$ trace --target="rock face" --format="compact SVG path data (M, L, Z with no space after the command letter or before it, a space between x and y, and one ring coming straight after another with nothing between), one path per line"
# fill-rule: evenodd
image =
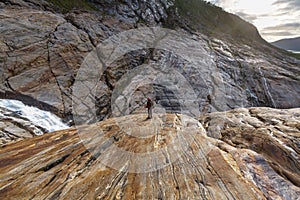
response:
M6 0L0 4L1 8L0 66L0 98L22 99L25 95L44 104L48 104L59 116L72 117L72 110L73 86L79 69L85 57L99 44L112 35L138 27L149 26L162 26L166 24L175 24L178 31L188 32L189 36L200 43L204 56L211 59L204 69L200 57L194 66L188 66L188 62L179 55L155 49L145 49L129 52L109 66L103 75L99 84L99 91L95 96L97 111L100 120L112 116L111 98L118 83L122 76L139 66L146 63L166 64L173 70L178 71L189 83L195 92L200 110L205 102L209 102L209 111L222 111L238 107L263 106L282 108L300 107L299 67L300 61L279 52L258 38L255 28L239 20L234 16L217 9L217 16L230 17L230 22L237 21L251 33L248 39L238 39L237 35L230 35L232 30L224 31L233 25L229 24L220 28L226 35L221 37L220 34L208 34L219 30L211 28L222 24L217 22L207 28L206 24L211 23L209 18L200 18L201 26L194 29L187 27L178 27L185 18L179 14L170 12L174 5L174 1L161 1L157 0L145 1L95 1L91 1L96 9L86 11L70 10L64 13L59 13L54 5L46 1L24 0ZM173 91L160 85L152 85L136 88L133 98L140 99L131 103L135 110L140 108L145 95L151 94L160 101L156 102L169 112L178 112L178 106L183 99L176 97ZM216 69L215 72L203 77L202 69L208 72L212 68ZM213 6L201 3L202 9L210 10ZM177 46L186 46L185 42L178 41ZM222 96L221 106L216 101ZM143 77L136 77L136 79L143 79ZM205 31L200 27L206 27ZM27 104L33 104L33 100Z
M73 129L52 133L4 146L0 151L0 199L298 199L300 194L299 139L300 109L278 110L266 108L250 108L206 115L201 118L204 127L198 121L186 116L175 114L155 114L153 120L145 120L146 115L142 114L109 119L96 124L81 126L77 130Z
M4 108L0 107L0 121L1 119L0 126L0 146L9 143L16 141L22 140L26 138L31 138L37 135L40 135L46 132L48 132L42 128L37 126L27 119L25 118L20 117L17 112L13 112Z
M85 118L84 113L74 113L74 109L83 110L85 105L81 98L91 100L96 121L104 120L91 125L85 125L32 138L45 130L3 107L0 108L0 199L290 199L298 199L300 195L299 139L300 127L300 109L280 110L268 108L236 108L263 106L279 108L292 108L300 106L299 67L300 61L279 51L261 39L255 28L238 18L204 2L174 0L90 0L93 10L69 9L60 12L58 1L16 0L0 1L0 98L18 99L29 105L34 105L64 117ZM111 40L130 50L110 63L92 85L76 85L77 80L90 80L100 72L96 70L83 74L84 59L96 52L99 64L103 61L101 51ZM171 33L159 35L158 40L152 34L162 27L172 28L182 36L167 43L168 49L157 48ZM153 120L145 120L144 101L148 96L154 99L156 104L154 112L163 114L155 114ZM123 37L124 31L141 29L156 26L143 35L133 34L129 37ZM139 41L144 42L154 38L151 47L131 49ZM196 10L200 16L191 16L195 10L182 12L182 7ZM196 20L197 27L190 24L190 17ZM239 27L241 31L231 30L230 27ZM122 38L110 37L118 33ZM200 117L198 121L190 116ZM199 8L208 12L198 12ZM91 64L88 69L94 69Z
M24 105L21 101L12 100L0 99L0 146L12 142L24 139L29 138L46 133L69 128L67 125L62 122L60 118L56 116L49 112L38 109L37 108Z
M113 6L115 3L107 1L99 3L99 12L72 12L64 14L55 13L53 7L46 1L37 2L29 0L27 1L18 0L16 1L5 1L5 4L1 2L1 22L2 26L0 43L1 79L1 98L7 98L5 94L9 91L15 93L8 98L20 99L19 94L28 95L41 102L46 103L59 109L61 114L68 115L71 110L71 98L72 94L71 87L76 76L76 73L87 53L91 51L100 41L118 32L132 28L135 22L139 20L135 11L150 23L155 23L154 19L149 19L148 15L153 16L147 6L140 2L129 2L118 5L118 7ZM159 9L167 5L164 4L160 5L154 1L149 3ZM156 17L159 22L160 15L164 13L158 13ZM107 13L110 11L114 12L110 15Z
M222 113L211 113L204 116L201 120L209 136L223 141L237 148L245 149L249 149L263 155L267 159L271 166L276 172L290 181L299 187L299 182L300 178L299 173L299 149L300 145L299 140L300 133L299 114L299 109L283 110L279 110L267 108L241 108Z

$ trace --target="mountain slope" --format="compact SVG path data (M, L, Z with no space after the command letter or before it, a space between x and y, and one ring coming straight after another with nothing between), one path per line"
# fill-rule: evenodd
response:
M0 2L0 98L22 99L26 104L36 106L73 120L77 128L51 133L0 146L0 199L293 199L300 197L299 136L300 112L299 108L287 110L264 108L239 108L263 106L289 108L300 106L299 67L300 61L271 46L261 39L255 27L239 18L203 1L161 0L78 0L41 0L6 0ZM101 55L107 44L116 52L125 53L107 65L103 72L92 64L103 66L106 57ZM154 120L146 120L144 101L149 96L155 100ZM0 127L16 129L11 113L3 108L1 112L6 113L10 121ZM164 34L162 27L175 29ZM181 37L168 38L174 32ZM148 42L154 46L137 46ZM159 48L162 43L169 48ZM127 51L117 51L119 46ZM141 30L148 30L139 34Z
M282 49L296 51L300 52L300 37L296 37L298 38L284 39L278 41L272 42L273 45L277 47Z
M244 42L242 43L252 44L255 42L266 44L259 34L255 26L243 20L239 17L233 14L229 13L214 5L204 1L194 0L174 0L174 6L170 7L167 22L172 24L172 20L176 21L180 26L185 26L201 32L209 36L216 37L220 39L226 40L230 40L230 42L235 42L237 38L239 43Z
M203 57L212 59L203 65L202 58L198 58L193 67L183 68L189 61L182 59L181 55L173 55L168 52L157 50L147 49L129 52L109 66L101 78L98 93L94 94L97 110L97 114L100 120L112 116L111 109L111 97L123 75L143 64L154 63L161 65L166 62L172 70L176 69L189 83L195 92L200 112L209 95L211 100L209 111L223 111L238 107L263 106L282 108L300 107L299 89L299 61L282 53L262 41L255 28L237 17L206 3L191 1L191 5L182 5L182 1L160 1L156 0L148 1L90 1L96 9L78 10L67 9L62 13L57 11L56 6L47 1L19 0L0 2L1 10L1 24L2 24L0 44L1 48L0 57L1 66L0 89L0 98L22 99L27 96L31 101L26 103L40 106L46 104L59 116L72 117L72 87L84 59L96 46L111 36L136 27L155 26L160 26L174 27L176 31L187 32L189 37L194 38L199 44ZM172 110L172 106L184 100L174 96L167 97L172 92L159 86L153 87L132 88L132 90L140 91L146 96L140 96L138 91L135 98L142 99L151 93L156 97L166 99L159 104L167 110ZM186 12L194 7L209 13L198 13L194 10ZM186 47L187 43L177 42L178 47ZM179 13L174 12L174 6L180 6ZM130 103L141 107L142 101ZM203 75L203 70L210 74ZM211 72L212 67L216 72Z
M249 109L239 109L223 113L217 113L202 117L207 131L194 119L181 115L168 114L164 115L154 115L154 119L145 121L146 115L132 115L119 118L113 118L93 125L78 127L78 131L74 129L51 133L38 137L7 145L0 149L0 195L1 199L106 199L222 199L230 198L235 199L295 199L299 197L300 189L299 145L297 141L299 131L300 115L300 109L286 110L278 110L266 108L253 108ZM218 130L212 126L222 125L218 139L209 138L206 134L218 135ZM286 134L283 138L281 131Z

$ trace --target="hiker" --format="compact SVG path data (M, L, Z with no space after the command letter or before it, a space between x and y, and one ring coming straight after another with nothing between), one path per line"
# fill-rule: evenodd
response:
M152 100L148 97L147 100L146 106L145 106L148 110L148 115L147 119L151 119L152 118L152 114L153 104Z

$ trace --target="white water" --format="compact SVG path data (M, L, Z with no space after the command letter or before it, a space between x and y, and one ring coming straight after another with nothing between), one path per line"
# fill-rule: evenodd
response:
M4 99L0 99L0 106L9 110L17 113L24 118L28 119L30 121L34 124L43 128L50 132L51 132L68 128L68 126L62 122L60 118L50 112L41 110L35 107L28 106L23 104L21 101Z
M258 67L259 72L262 78L264 87L266 93L269 97L272 103L275 108L277 107L273 98L269 90L269 89L266 78L265 78L264 74L261 69L262 68Z

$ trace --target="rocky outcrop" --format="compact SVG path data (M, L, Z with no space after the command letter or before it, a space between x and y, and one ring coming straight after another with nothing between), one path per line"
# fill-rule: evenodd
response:
M61 16L48 11L37 10L28 8L24 8L8 6L1 10L1 19L4 29L2 29L1 50L1 58L2 62L1 73L1 80L4 85L2 91L9 90L18 94L28 95L40 101L54 106L64 113L68 110L70 103L69 99L71 82L75 75L75 71L80 65L85 53L93 49L93 47L86 33L78 29L68 22Z
M249 149L263 155L267 160L273 169L279 174L289 180L297 186L299 187L300 176L299 175L300 145L299 141L300 125L299 121L300 117L299 113L299 109L283 110L279 110L267 108L240 108L234 110L222 113L211 113L201 118L201 120L209 136L223 141L237 148L245 149Z
M6 1L6 5L2 3L1 16L1 23L3 26L0 43L1 49L0 53L1 61L1 84L2 98L7 98L6 93L9 91L16 94L13 98L10 94L10 98L18 99L18 94L27 95L39 101L46 103L59 109L61 114L65 115L70 114L71 108L71 87L75 79L77 70L80 66L86 54L92 50L100 41L118 32L132 28L134 24L138 19L137 14L144 16L144 20L150 20L148 15L152 13L147 7L148 3L144 3L137 2L133 3L128 2L121 4L103 3L98 4L102 11L98 13L94 12L71 12L64 15L56 13L51 9L51 4L44 1L40 2L34 1ZM160 9L166 5L156 5L154 1L149 3L156 6ZM107 14L111 9L116 16L112 17ZM114 5L118 5L118 10ZM127 6L131 5L132 9ZM155 9L153 12L158 13ZM126 13L132 18L129 18Z
M20 117L18 113L17 112L13 112L4 108L0 107L0 121L1 119L0 126L0 146L9 143L16 141L22 140L26 138L31 138L35 136L40 135L48 131L46 131L46 130L41 127L39 127L31 122L31 121L25 118Z
M239 107L266 106L280 108L300 107L299 67L300 61L275 49L261 39L254 27L227 13L206 3L192 4L197 8L206 10L195 23L200 26L189 26L188 20L193 11L184 13L176 9L178 1L153 0L149 1L135 0L90 0L93 10L75 9L60 9L59 5L52 5L57 1L17 0L0 1L0 98L22 99L26 105L32 105L51 111L63 117L74 117L76 125L80 125L80 118L84 119L84 112L75 112L84 110L86 98L91 101L96 120L88 118L92 122L105 120L96 124L79 126L75 128L31 138L46 131L18 114L0 107L0 141L0 199L288 199L296 199L300 196L299 139L300 109L280 110L268 108L241 108L230 110ZM121 44L124 49L130 50L109 64L90 88L75 84L77 79L90 81L98 72L83 73L84 59L93 52L111 41L115 44ZM171 27L183 37L177 37L165 44L168 48L158 48L172 32L157 38L152 34L161 33L159 28L142 34L121 35L124 31L147 26ZM144 101L148 95L155 100L154 116L153 120L145 120ZM132 50L131 40L136 45L150 40L154 45ZM243 27L243 31L227 30L232 27ZM97 55L96 63L103 63L102 56ZM118 33L124 41L110 37ZM103 42L108 38L112 39L107 43ZM191 117L200 117L198 121ZM190 9L194 9L182 1ZM91 64L88 69L94 69ZM217 14L212 18L207 17Z
M0 84L0 98L9 98L20 99L26 96L35 100L49 105L56 114L66 117L72 116L72 88L78 71L85 57L99 44L111 36L133 28L145 26L162 26L169 22L168 17L178 17L177 23L184 21L184 16L171 15L170 8L174 5L174 1L161 1L157 0L145 1L91 1L96 9L87 11L81 10L70 10L61 14L56 7L47 1L23 0L7 0L1 3L0 19L2 25L0 43ZM196 95L200 112L204 103L211 99L208 111L222 111L238 107L263 106L282 108L300 107L299 90L299 60L287 56L269 46L261 40L249 40L235 38L223 29L232 25L221 27L226 37L217 38L216 34L207 34L219 29L211 30L211 26L217 26L221 23L214 22L204 29L200 27L193 30L186 27L175 26L178 31L188 32L188 36L199 42L203 56L212 60L204 67L202 57L200 57L194 66L189 66L187 61L179 55L173 55L162 50L145 49L129 52L110 66L102 77L98 87L102 89L95 96L97 111L100 120L112 116L111 99L116 85L123 75L142 64L153 63L162 65L167 64L172 70L176 70L188 81ZM135 92L135 98L144 99L140 94L151 94L158 99L158 104L168 111L177 112L181 101L180 97L175 97L174 92L158 84L137 88L139 92ZM236 21L244 27L248 25L216 8L217 15L232 18L229 23ZM203 25L211 22L203 16L199 19ZM201 3L202 8L210 11L213 6ZM207 76L203 76L203 70L209 72L213 68L214 72ZM137 108L142 106L142 101L132 103ZM179 47L187 45L184 40L177 43ZM256 33L255 28L251 26L249 30ZM222 96L222 106L218 105Z
M46 133L69 128L68 126L61 121L61 119L54 115L49 112L38 109L37 108L24 105L22 102L14 100L6 100L0 99L0 146L13 142L29 138Z
M284 110L278 110L266 108L249 108L208 115L201 118L204 127L198 121L184 115L172 114L155 114L153 120L145 120L146 114L133 115L117 118L113 118L91 125L79 126L77 130L73 129L52 133L4 146L0 151L0 199L132 199L296 199L300 196L299 161L299 137L300 109Z

